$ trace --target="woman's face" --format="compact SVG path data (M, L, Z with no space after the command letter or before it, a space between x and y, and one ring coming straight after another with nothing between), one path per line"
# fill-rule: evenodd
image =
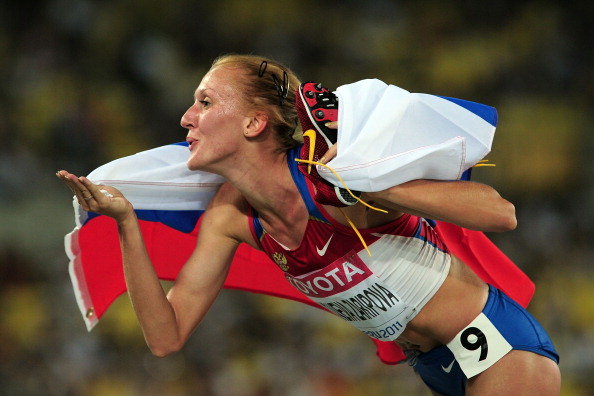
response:
M249 122L247 107L243 102L239 91L241 86L238 81L241 76L241 70L224 67L216 67L206 74L195 92L193 105L186 111L181 120L181 125L188 130L187 140L190 145L190 157L187 163L189 170L207 170L214 171L217 165L226 159L233 158L239 155L237 149L238 145L245 140L243 137L245 128Z

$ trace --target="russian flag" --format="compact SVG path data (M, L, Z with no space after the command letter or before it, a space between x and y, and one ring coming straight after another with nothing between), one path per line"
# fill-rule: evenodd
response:
M224 181L221 177L209 173L187 170L186 163L189 153L185 142L160 147L115 160L96 169L87 177L95 183L117 187L134 205L148 251L158 276L164 280L174 280L194 248L200 225L200 218L209 201ZM65 248L70 261L69 271L78 305L89 331L93 328L115 299L126 291L117 227L113 219L85 211L73 200L76 228L65 237ZM472 231L447 223L437 222L436 229L452 253L461 258L485 281L495 286L526 307L532 298L535 287L528 277L481 232ZM243 244L237 251L224 287L291 299L323 309L291 286L280 269L263 253ZM403 352L393 343L374 340L378 356L386 364L396 364L405 358ZM434 166L433 160L417 161L416 166L429 165L423 172L429 176ZM461 159L446 156L454 161L459 164ZM475 145L473 141L466 140L466 145ZM454 128L451 133L456 136L458 129Z
M459 99L420 93L412 93L399 87L387 84L377 79L367 79L338 87L335 93L339 101L337 145L337 155L327 165L333 169L350 189L361 191L380 191L407 181L420 179L456 180L490 152L498 118L496 109L487 105ZM339 178L327 168L318 166L318 173L335 186L342 186Z

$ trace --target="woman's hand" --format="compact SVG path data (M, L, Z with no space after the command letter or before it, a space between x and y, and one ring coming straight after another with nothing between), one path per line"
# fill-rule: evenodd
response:
M331 160L336 156L337 152L337 144L335 144L330 147L329 148L327 152L321 157L320 162L324 164L328 163ZM335 121L333 122L329 122L325 124L325 126L331 129L337 129L338 127L338 123L339 122Z
M120 222L126 219L129 215L134 214L133 206L122 194L119 190L109 186L100 185L96 185L85 177L79 177L64 170L56 172L56 176L68 186L76 197L80 206L86 211L90 211L111 217Z

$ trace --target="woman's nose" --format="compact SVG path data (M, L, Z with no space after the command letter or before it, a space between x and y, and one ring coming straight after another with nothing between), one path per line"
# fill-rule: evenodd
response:
M182 116L180 121L180 125L184 128L189 129L193 127L194 126L192 112L192 107L190 107Z

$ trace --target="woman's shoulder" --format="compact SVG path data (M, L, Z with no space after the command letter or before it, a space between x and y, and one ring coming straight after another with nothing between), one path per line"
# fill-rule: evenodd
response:
M241 242L252 242L247 219L248 217L248 203L239 190L229 183L224 182L215 194L209 204L205 213L202 227L208 227L207 229L211 231L219 230L218 231Z
M239 190L226 181L219 188L209 203L206 212L216 212L217 216L237 216L241 214L247 215L248 204L246 200Z

